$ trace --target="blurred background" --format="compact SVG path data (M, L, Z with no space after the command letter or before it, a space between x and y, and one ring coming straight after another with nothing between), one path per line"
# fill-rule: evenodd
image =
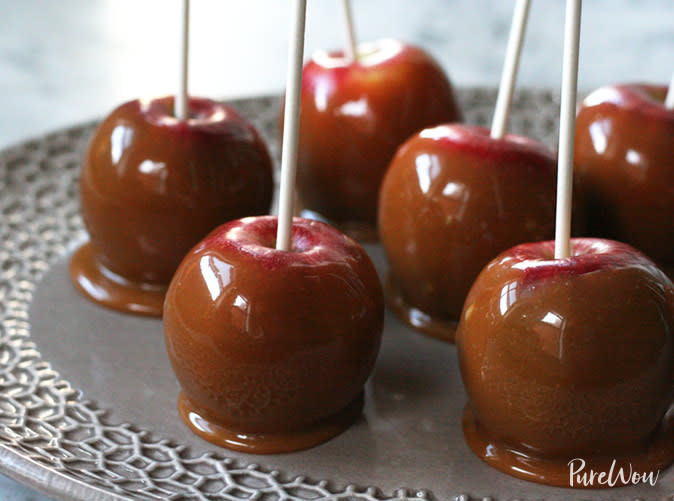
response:
M53 129L102 116L121 102L137 97L174 92L177 76L179 8L177 0L0 0L0 147ZM284 85L290 1L286 0L192 0L192 21L190 86L192 94L224 98L280 92ZM353 0L358 37L363 41L392 36L426 47L445 67L457 86L492 86L498 84L514 0ZM674 65L674 2L667 0L585 0L581 40L580 88L588 90L606 83L635 80L668 82ZM564 9L564 0L533 0L519 81L522 86L558 87L560 78ZM309 2L306 52L342 45L341 12L337 0L314 0Z
M0 147L64 126L101 117L121 102L137 97L173 93L177 83L179 6L177 0L0 0ZM190 92L194 95L224 98L281 92L285 79L290 2L286 0L192 0ZM442 63L457 86L497 86L515 0L352 0L359 40L394 37L425 47ZM585 0L582 23L579 88L588 90L604 84L625 81L651 81L668 83L674 65L674 1L668 0ZM519 79L520 86L559 88L564 12L564 0L533 0ZM309 4L306 53L343 44L341 13L337 0L311 0ZM44 500L40 496L0 475L0 498L4 501Z

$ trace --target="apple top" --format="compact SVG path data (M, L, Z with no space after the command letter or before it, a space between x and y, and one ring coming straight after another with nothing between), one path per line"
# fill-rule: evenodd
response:
M190 254L198 253L209 249L226 253L234 253L260 262L261 265L271 270L293 265L315 265L329 262L342 263L357 261L367 261L372 265L367 254L360 244L327 224L298 217L293 218L291 238L291 247L289 251L278 250L275 248L278 220L276 216L262 216L245 218L229 222L215 229L199 244L194 248Z
M674 287L669 279L647 256L627 244L611 240L592 238L576 238L571 240L571 254L568 258L554 259L554 241L527 243L516 246L502 253L486 267L496 267L506 269L517 270L524 274L524 280L529 283L566 275L582 275L604 270L616 270L630 268L639 268L663 281L670 287Z
M497 162L516 162L525 160L529 164L548 170L554 170L556 166L556 159L554 153L542 143L533 139L524 136L513 134L506 134L503 138L495 139L491 137L489 129L477 126L456 123L452 123L425 129L418 133L416 137L422 140L427 140L437 142L453 150L484 158L489 158ZM407 147L408 142L400 148Z

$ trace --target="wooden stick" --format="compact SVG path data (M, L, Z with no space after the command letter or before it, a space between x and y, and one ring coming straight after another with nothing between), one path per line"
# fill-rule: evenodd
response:
M668 109L674 109L674 73L670 82L670 84L668 90L668 91L665 102L665 107Z
M518 71L523 41L526 30L528 15L530 8L530 0L518 0L515 7L509 37L501 80L491 130L491 137L495 139L501 139L506 133L511 104Z
M572 207L573 167L576 105L577 91L580 28L581 20L582 0L567 0L566 9L561 98L558 164L557 199L555 245L555 259L562 259L570 256L570 242Z
M294 0L289 49L284 118L279 208L276 250L289 251L291 247L291 237L293 210L293 203L298 151L298 143L300 108L306 13L306 0Z
M345 52L346 57L352 62L355 62L358 58L357 41L356 37L351 5L351 0L342 0L343 13L346 37L347 42Z
M189 116L188 92L189 48L189 11L190 0L182 0L182 28L179 67L179 80L178 91L175 100L175 115L180 120L186 120Z

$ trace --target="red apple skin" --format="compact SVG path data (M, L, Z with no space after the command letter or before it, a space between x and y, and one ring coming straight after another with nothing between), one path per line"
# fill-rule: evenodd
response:
M587 196L590 235L611 238L629 243L645 253L671 273L674 269L674 110L665 109L664 102L666 88L662 86L627 84L600 88L587 97L580 108L577 117L575 144L576 177Z
M398 146L414 133L425 127L447 122L460 121L461 117L452 86L442 69L434 59L421 49L391 40L384 40L361 46L361 52L378 51L362 57L356 64L346 60L341 52L319 52L306 64L303 73L302 100L297 181L298 194L303 206L338 224L357 223L376 226L379 188L386 170Z
M390 264L391 273L405 302L432 317L444 321L458 320L467 293L482 268L499 253L519 243L549 239L554 233L556 162L553 153L538 141L510 134L499 140L491 139L487 129L459 124L450 124L424 130L409 139L398 151L385 177L380 195L379 216L380 237Z
M626 244L600 239L572 239L572 257L555 261L553 241L519 245L503 253L488 264L478 277L465 303L456 339L462 377L469 400L468 408L479 428L501 452L507 448L516 450L522 459L520 467L533 469L535 473L529 480L568 486L568 460L581 457L590 463L599 456L619 459L628 456L645 468L635 466L635 471L651 470L639 458L674 401L674 286L665 274L646 256ZM665 456L665 466L674 459L674 443L670 438L662 457L651 451L651 465ZM498 468L526 479L524 474L503 464L495 464ZM559 479L545 465L555 461L559 464ZM500 453L494 449L493 457L484 459L490 463L502 461Z
M167 285L184 255L215 227L227 221L246 216L263 214L269 211L273 193L272 163L266 146L252 124L232 108L207 99L189 98L190 120L179 121L173 117L173 96L159 99L130 101L118 107L100 124L91 141L85 157L80 184L82 215L100 264L130 282Z
M359 396L373 368L380 344L384 317L383 293L375 268L363 248L357 243L326 224L299 218L294 219L292 231L292 251L274 250L277 222L275 217L267 216L233 221L216 229L185 257L169 287L164 305L164 325L169 356L184 393L198 412L221 427L243 433L279 433L301 429L338 412Z

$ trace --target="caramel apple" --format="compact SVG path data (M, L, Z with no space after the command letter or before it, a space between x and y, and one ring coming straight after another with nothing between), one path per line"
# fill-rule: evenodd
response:
M576 173L580 183L587 195L589 212L588 228L591 235L613 238L633 245L656 261L670 276L674 276L674 110L664 106L666 87L650 85L616 85L601 88L590 94L584 101L577 115L575 142Z
M556 163L553 153L540 143L518 135L507 135L502 139L491 139L488 129L451 123L424 130L412 137L399 149L385 177L380 195L379 216L380 237L390 264L388 295L393 308L404 321L425 333L451 341L467 293L482 268L499 253L518 243L551 238L554 232L555 184Z
M71 263L71 276L76 287L91 300L117 310L134 313L159 316L168 283L185 254L219 224L245 216L266 213L270 208L273 191L272 164L266 146L252 124L232 108L207 99L193 98L189 100L190 117L185 121L178 121L173 115L174 98L167 98L131 101L119 106L100 124L91 140L84 162L80 183L82 216L91 240L76 252Z
M344 430L360 415L363 403L363 387L373 368L380 344L383 325L384 303L380 282L372 262L360 245L331 227L320 222L297 218L293 220L290 251L275 250L277 218L267 216L233 221L216 229L184 258L169 287L164 308L164 323L168 353L182 390L179 400L180 415L191 430L206 440L231 449L259 454L287 452L307 448L328 440Z
M354 237L367 240L376 239L377 203L381 181L398 146L414 133L425 127L460 120L461 116L451 84L436 61L423 50L392 40L382 40L374 43L360 45L356 62L345 57L343 52L317 52L305 66L303 74L301 119L297 181L298 195L306 215L328 220Z
M625 244L601 239L572 239L570 258L554 259L554 241L519 245L499 255L481 272L465 302L456 338L460 367L468 399L463 421L465 438L474 452L491 466L517 477L546 484L570 487L570 460L583 459L586 469L597 472L594 482L583 487L606 487L610 466L641 472L658 472L674 462L674 429L671 410L674 402L674 284L646 256Z

